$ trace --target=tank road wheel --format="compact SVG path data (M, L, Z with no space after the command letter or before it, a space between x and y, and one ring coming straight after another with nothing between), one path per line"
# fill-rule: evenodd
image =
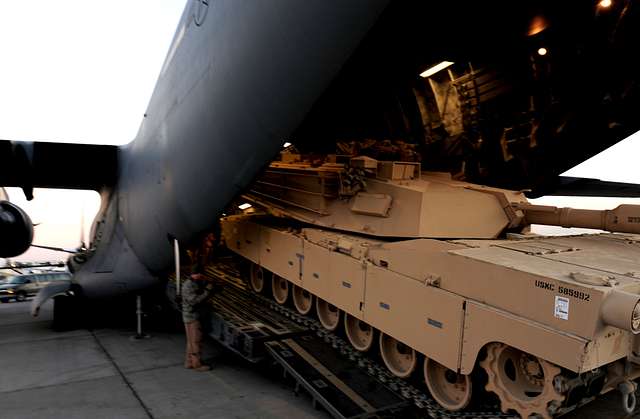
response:
M439 404L446 409L453 411L464 409L470 402L472 395L472 385L471 376L460 374L448 368L429 358L425 358L424 367L424 378L430 393Z
M295 308L300 314L305 315L309 314L313 307L313 295L299 286L293 285L292 295Z
M316 309L319 321L325 329L332 331L337 329L339 325L340 319L340 310L336 307L326 301L316 297Z
M546 419L550 419L554 408L549 406L557 406L566 398L557 392L553 384L554 378L562 372L560 368L544 360L501 343L492 343L487 346L487 356L480 364L489 377L485 390L494 392L500 398L502 411L506 413L510 409L514 410L524 418L537 414Z
M348 339L352 346L359 351L364 352L368 351L372 346L374 342L374 328L362 321L346 313L345 312L344 319L345 331Z
M289 284L287 280L273 273L272 282L272 290L273 296L275 300L278 304L282 305L286 303L289 295Z
M265 285L267 281L266 277L267 275L266 271L259 265L255 263L251 263L250 270L250 280L249 282L251 289L257 293L263 293L265 290Z
M399 341L381 332L379 342L381 355L384 362L387 367L392 373L398 377L403 378L409 377L416 367L417 361L417 354L413 349Z

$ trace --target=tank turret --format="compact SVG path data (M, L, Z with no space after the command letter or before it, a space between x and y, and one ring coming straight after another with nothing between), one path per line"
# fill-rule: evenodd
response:
M455 180L448 173L420 172L420 163L379 161L359 156L350 160L349 164L326 163L315 167L308 163L274 162L253 185L245 197L260 204L272 213L322 227L380 237L411 238L468 239L472 238L489 239L500 237L507 231L520 231L532 224L554 225L564 227L579 227L626 233L640 233L640 206L622 205L615 209L603 211L536 205L530 204L522 192L489 187Z

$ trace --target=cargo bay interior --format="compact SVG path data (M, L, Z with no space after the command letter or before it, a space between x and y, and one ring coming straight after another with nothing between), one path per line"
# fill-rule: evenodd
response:
M499 2L488 5L477 2L464 3L465 13L456 13L459 4L452 2L393 2L357 51L290 140L302 152L336 153L338 141L344 152L358 147L383 160L405 159L415 151L421 156L424 169L450 172L456 179L512 189L534 189L531 195L540 196L560 188L557 176L582 161L638 130L636 112L639 106L638 66L632 51L638 39L637 11L630 2L617 2L607 7L587 3L541 1L520 3ZM373 140L378 141L377 150L370 145ZM570 188L564 195L574 195Z

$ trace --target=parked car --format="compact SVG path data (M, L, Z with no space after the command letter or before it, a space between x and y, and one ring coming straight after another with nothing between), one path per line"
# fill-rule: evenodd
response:
M0 302L6 302L14 298L17 301L25 301L30 296L34 296L41 288L54 281L69 281L72 276L68 273L59 273L24 274L11 277L4 282L0 284Z

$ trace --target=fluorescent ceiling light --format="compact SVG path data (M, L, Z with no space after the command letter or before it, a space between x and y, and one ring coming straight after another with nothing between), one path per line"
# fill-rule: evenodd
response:
M610 0L603 0L599 2L598 6L600 6L602 8L608 8L612 5L612 1Z
M426 78L427 78L444 69L454 64L453 62L448 61L444 61L426 70L420 74L421 77Z
M242 210L245 210L251 207L252 207L252 205L248 203L244 203L238 206L238 208Z
M283 144L283 148L287 148L292 145L290 142L286 142Z

